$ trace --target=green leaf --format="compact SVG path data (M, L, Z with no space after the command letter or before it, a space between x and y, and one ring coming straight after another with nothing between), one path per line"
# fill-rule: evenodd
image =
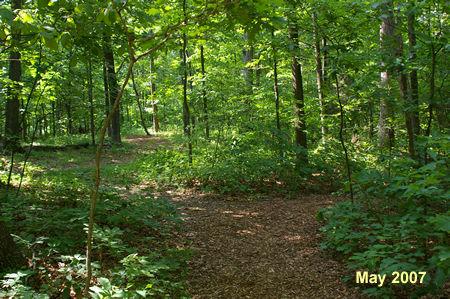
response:
M137 290L136 293L141 296L145 298L146 296L146 291L144 290Z
M54 50L58 50L58 46L57 39L55 38L50 38L44 37L44 41L46 46L51 49Z
M60 41L62 46L67 49L70 49L72 45L72 41L71 36L68 32L63 32L60 37Z
M30 14L26 13L25 12L22 16L22 21L25 23L33 23L34 19L33 18Z
M37 4L38 8L44 8L48 6L49 0L37 0Z
M151 8L149 9L145 12L149 15L154 15L159 13L160 11L159 9L155 8Z
M110 290L112 287L110 281L106 278L98 278L99 283L105 288L103 289Z
M9 22L13 20L14 18L14 13L9 9L5 7L0 7L0 17L6 21L7 22Z
M78 61L78 57L74 55L75 56L72 56L69 62L69 67L71 68L75 67Z
M447 278L447 277L444 271L440 268L439 268L436 270L435 277L434 281L438 287L442 286L445 282Z
M108 26L111 26L117 19L117 14L115 10L110 8L106 8L104 12L104 19L103 19Z

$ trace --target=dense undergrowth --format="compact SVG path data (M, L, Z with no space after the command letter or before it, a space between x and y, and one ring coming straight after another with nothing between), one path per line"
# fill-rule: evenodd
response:
M185 188L194 187L209 191L231 194L254 194L277 191L287 196L300 192L346 192L344 157L338 141L332 139L308 152L308 165L296 166L297 149L282 132L262 133L254 130L242 134L214 134L210 143L198 138L193 140L193 164L189 163L186 139L176 134L168 137L172 141L164 146L141 150L130 144L105 149L105 156L110 157L114 163L102 166L103 181L97 206L94 240L95 257L94 266L95 285L90 290L94 298L118 297L183 297L183 276L187 270L185 262L190 253L183 245L169 245L173 230L182 222L176 207L167 199L151 195L158 186ZM359 144L368 151L358 154L358 144L347 144L352 153L350 157L355 195L354 202L345 201L319 211L319 219L326 221L322 229L323 248L339 254L351 269L391 275L393 271L428 272L422 284L386 284L382 287L369 287L364 290L367 295L392 297L412 294L417 297L426 293L439 294L448 277L450 262L448 240L450 217L448 212L449 186L448 154L449 140L445 135L427 140L429 162L420 166L400 153L379 159L377 149L367 144ZM7 192L3 201L2 214L29 257L30 269L7 274L2 281L4 295L41 296L67 296L81 293L85 269L84 243L93 173L92 159L95 148L84 149L60 151L54 153L34 152L26 172L23 191L16 198L13 192ZM20 165L13 170L12 184L17 186L20 170ZM2 158L2 181L6 180L8 162ZM61 140L47 141L47 144L62 144Z
M340 151L321 148L309 154L309 164L304 164L296 168L296 151L301 151L280 132L272 132L272 136L262 136L253 131L246 134L219 137L209 143L198 140L194 143L193 152L193 163L189 164L189 156L185 147L179 148L175 147L161 148L151 155L144 156L138 162L142 179L156 181L181 187L190 186L196 186L208 191L213 191L227 194L242 193L252 193L272 191L279 191L283 193L307 189L311 191L319 192L323 186L311 183L312 178L317 183L337 189L342 185L343 173L335 172L326 159L322 158L324 152L328 152L330 156L334 154L341 156ZM182 144L188 142L180 136L175 135L172 138L176 144Z
M355 177L355 185L356 197L353 203L348 200L322 210L319 214L319 219L327 221L321 230L324 238L322 248L341 254L349 267L357 271L367 271L371 273L386 274L391 280L382 287L373 286L365 289L364 293L375 296L395 297L402 296L417 298L425 294L445 295L443 288L450 274L450 249L448 236L450 232L450 215L447 202L450 198L449 185L450 181L448 152L450 143L447 135L428 140L430 162L420 167L411 159L392 159L390 173L379 169L362 170ZM422 282L404 280L408 283L392 283L394 271L412 273L422 271L427 273ZM347 280L355 281L354 275Z
M28 298L48 298L59 297L66 298L80 296L84 287L86 270L85 259L86 228L89 214L89 195L92 189L93 167L90 163L95 149L91 148L52 152L34 151L27 168L22 190L16 198L15 189L2 189L2 217L13 232L16 243L20 245L28 259L29 268L2 274L0 296L16 296ZM93 275L94 283L90 290L92 298L124 297L128 298L159 297L184 297L184 289L181 282L186 270L186 261L190 254L183 244L176 246L170 241L174 231L182 222L178 209L166 198L153 196L151 187L133 193L130 186L139 183L138 174L133 170L135 163L126 160L102 167L103 182L96 208L94 238ZM128 144L105 150L107 156L125 157L135 146ZM23 156L18 154L11 182L14 187L18 185ZM2 161L2 182L8 174L8 164L5 157ZM61 144L65 141L57 140L46 144Z

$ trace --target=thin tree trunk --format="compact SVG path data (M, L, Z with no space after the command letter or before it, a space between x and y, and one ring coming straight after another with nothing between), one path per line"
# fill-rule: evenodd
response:
M412 131L411 135L412 141L410 153L413 153L412 157L416 156L416 159L420 161L420 158L416 151L415 146L414 148L417 138L420 133L419 105L419 90L417 70L413 68L410 73L410 94L409 92L410 99L409 104L412 109L407 109L411 111L410 113L410 124ZM417 57L415 48L416 44L415 21L415 15L413 9L408 16L408 28L409 50L411 57L411 61L414 62L417 60ZM414 9L415 4L413 0L412 5Z
M189 163L192 164L192 146L191 139L190 112L188 103L187 98L187 45L187 39L186 34L183 34L182 62L183 74L183 113L183 126L184 132L188 139L188 147ZM183 0L183 12L186 17L186 0Z
M386 64L386 58L380 63L384 69L381 73L381 83L380 87L383 93L382 98L380 101L380 110L378 126L378 138L380 147L387 147L391 148L393 146L394 136L394 131L392 125L393 109L392 105L389 101L390 95L390 72ZM381 5L382 9L382 12L385 16L382 21L380 31L380 35L381 51L385 57L395 55L393 50L392 41L396 39L394 34L395 26L393 12L393 7L392 0L388 0Z
M210 132L208 118L207 102L206 89L206 84L205 67L204 50L203 45L200 46L201 58L202 79L202 89L203 109L203 120L205 124L205 131L206 139L208 139L209 141L210 136Z
M105 114L106 118L109 114L110 104L110 98L108 80L108 76L105 58L103 61L103 80L104 84L105 100ZM107 129L107 136L111 138L112 136L111 124L110 123Z
M253 60L253 46L245 45L245 47L242 52L243 54L243 61L244 65L243 70L243 74L246 84L246 94L252 94L253 78L253 68L249 68L245 65ZM243 36L244 41L248 42L248 36L245 32Z
M56 119L55 102L53 101L51 102L52 112L52 133L55 138L56 135Z
M336 73L335 75L336 95L339 103L340 113L340 126L339 135L340 141L344 151L347 174L348 184L349 182L349 188L351 201L353 204L353 190L351 178L351 170L348 155L348 151L344 141L343 135L344 121L344 112L343 107L340 96L340 92L338 76Z
M155 94L155 83L153 79L154 58L151 54L149 58L150 60L149 68L150 74L150 92L151 96L152 114L153 128L156 134L157 133L159 132L159 126L160 128L158 113L158 107L154 98Z
M73 125L72 114L72 110L70 101L71 100L66 98L66 105L65 103L67 115L68 121L67 126L67 131L68 135L71 135L73 132Z
M418 90L412 90L413 87L409 85L407 74L405 72L403 67L400 67L397 77L399 85L401 98L402 97L405 110L404 114L406 127L408 136L408 150L410 155L412 159L417 160L419 159L416 155L415 145L415 141L416 135L414 131L414 121L419 121L414 119L414 111L418 112L418 108L414 102L414 98L411 93L412 92L416 93L415 97L418 99ZM396 47L394 57L403 57L403 40L401 34L395 35ZM399 18L397 26L401 28L401 22ZM417 84L417 72L415 76L416 81L413 83ZM418 89L418 84L414 87ZM411 38L411 33L409 33L409 37ZM414 38L414 42L415 42L415 35Z
M140 118L142 126L147 136L149 136L151 135L148 131L143 114L143 113L140 100L140 94L138 91L135 81L134 77L134 73L132 70L131 76L133 87L134 90L136 94L139 111Z
M302 77L302 72L301 65L298 61L297 56L293 55L291 58L292 78L294 101L294 106L295 116L294 123L295 139L296 145L306 150L307 146L306 125L305 119L304 102L304 95ZM294 45L298 48L298 29L296 24L295 24L289 28L289 36ZM296 167L299 168L303 162L303 164L307 164L308 162L306 151L302 154L299 152L297 152L297 160Z
M108 81L109 93L110 99L114 99L118 97L119 87L117 81L114 64L114 55L112 49L110 36L106 32L103 35L103 52L106 64L106 70ZM120 123L120 106L115 112L112 119L111 124L112 141L117 144L121 144Z
M317 83L318 95L320 108L321 130L322 138L322 142L324 145L327 132L327 129L325 125L325 106L324 102L323 83L323 79L322 62L320 46L320 41L319 37L316 23L317 21L317 17L315 12L313 12L312 16L314 33L314 37L315 43L314 42L315 53L316 71Z
M428 114L427 127L424 135L427 137L430 135L433 115L433 105L435 93L435 79L436 59L436 55L435 48L433 43L431 43L430 48L432 62L431 60L430 88L430 91L428 109ZM427 148L425 145L424 152L424 163L426 164L428 159L427 152Z
M277 60L276 51L275 47L272 43L273 61L274 81L274 90L275 102L276 122L276 126L278 130L281 130L279 112L279 96L278 79ZM274 33L272 30L272 38L274 38Z
M92 145L95 145L95 131L94 112L93 93L92 72L92 63L90 58L89 57L88 66L88 94L90 106L90 128Z

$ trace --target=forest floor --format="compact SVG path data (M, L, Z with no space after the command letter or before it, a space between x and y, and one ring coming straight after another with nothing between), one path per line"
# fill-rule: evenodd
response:
M193 258L188 262L189 268L187 282L188 294L194 298L359 298L363 297L359 291L343 283L343 278L349 274L342 264L334 260L319 248L320 239L317 234L320 224L315 218L319 209L340 199L329 195L299 194L293 198L286 199L275 193L257 197L243 195L233 196L203 192L197 189L191 189L180 192L169 190L157 190L158 195L167 197L181 205L184 223L178 237L180 243L189 240L190 247L195 252ZM126 141L142 147L167 146L168 142L161 138L154 137L130 136Z
M156 197L164 197L179 205L184 222L171 243L181 248L188 247L194 251L192 258L188 262L188 275L185 281L187 294L193 298L364 298L358 289L343 282L345 276L354 274L345 269L344 265L334 259L319 248L320 240L318 235L321 224L316 220L317 210L343 198L326 194L307 194L300 191L296 194L290 194L289 198L273 191L254 194L225 195L213 192L205 192L198 188L191 188L182 190L151 182L135 184L131 182L125 189L123 174L118 174L110 169L129 164L145 155L151 154L158 148L165 148L175 146L162 137L133 135L124 139L124 146L112 151L105 147L102 157L102 185L119 191L122 198L128 198L137 193L146 194L151 193ZM94 165L94 148L74 150L44 154L37 153L32 162L40 168L36 175L44 174L62 178L69 174L84 178L91 177Z

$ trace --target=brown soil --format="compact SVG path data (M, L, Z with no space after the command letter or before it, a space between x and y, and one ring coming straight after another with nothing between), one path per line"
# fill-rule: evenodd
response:
M189 296L193 298L357 298L364 298L359 291L343 282L343 278L352 272L347 272L342 264L334 260L319 248L320 239L318 235L320 224L315 218L318 209L331 204L340 198L324 195L300 195L295 199L280 198L278 194L269 194L260 199L249 200L241 197L227 197L216 194L206 194L193 189L180 194L173 190L166 190L163 196L167 196L177 203L183 206L182 211L185 222L179 235L179 241L189 240L190 248L196 252L189 262L189 274L186 282ZM142 136L129 136L126 141L137 145L143 149L149 150L157 146L171 146L163 138Z
M244 195L229 197L216 194L206 194L196 190L189 190L183 193L178 193L173 190L162 190L155 186L162 196L168 197L182 206L185 223L177 237L178 243L183 245L187 239L191 247L195 252L193 258L188 262L189 270L186 283L189 296L195 298L363 298L362 294L353 287L344 283L342 278L351 273L345 270L344 266L319 249L318 231L320 224L315 218L318 209L331 204L338 198L327 195L300 195L293 199L282 198L277 194L268 194L260 199L246 199ZM125 163L137 158L139 154L150 154L158 147L172 146L168 141L160 137L150 136L129 136L124 141L137 146L114 156L106 149L102 157L102 164ZM92 156L89 157L84 166L93 166ZM146 186L136 186L136 192L143 191Z
M222 196L194 194L180 194L171 198L184 204L185 225L182 227L181 238L190 240L190 246L196 253L189 263L189 277L187 281L188 292L192 298L362 298L361 292L343 282L344 275L352 274L345 270L342 264L332 259L319 249L320 240L317 235L320 224L314 219L318 209L330 204L337 198L321 195L300 196L296 199L277 198L276 194L260 200L247 200L239 198L226 199Z

